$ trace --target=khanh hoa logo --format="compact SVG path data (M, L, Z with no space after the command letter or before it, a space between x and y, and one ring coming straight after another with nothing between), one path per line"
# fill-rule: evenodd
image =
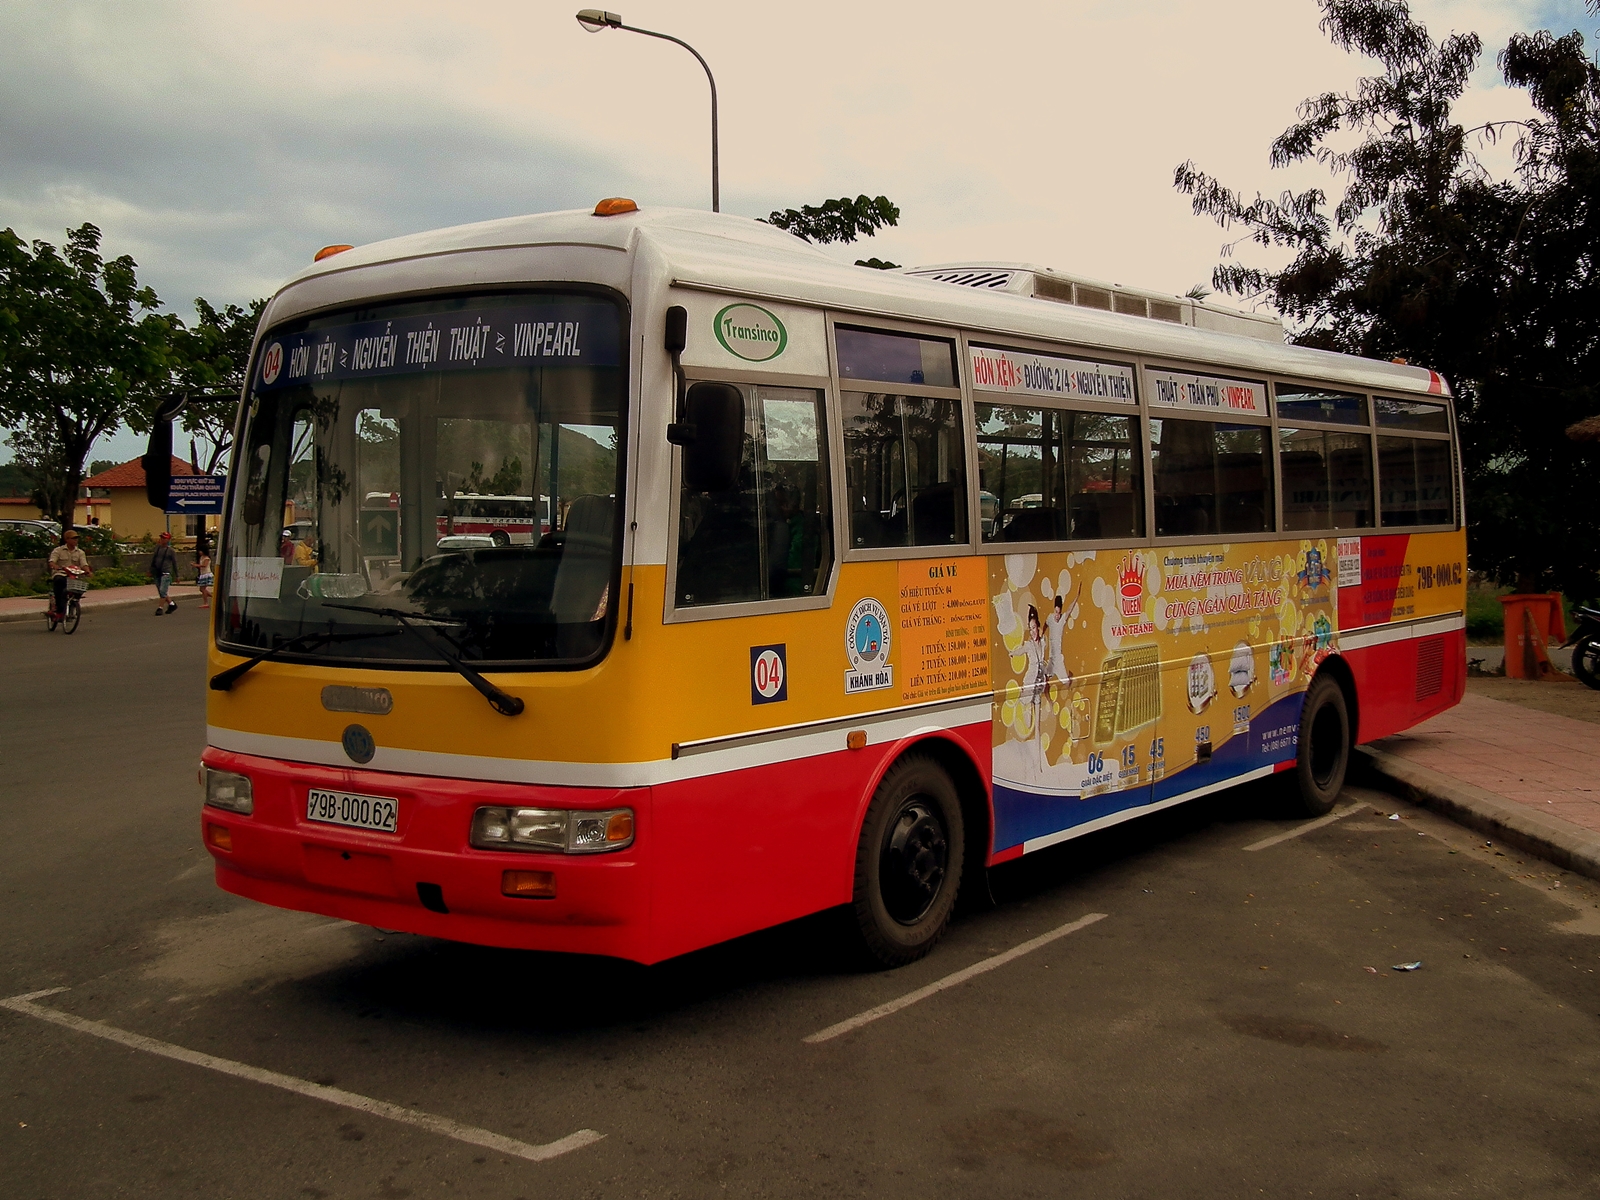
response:
M1117 573L1117 596L1121 622L1112 628L1112 635L1118 637L1131 637L1154 633L1155 627L1145 616L1147 567L1141 555L1133 554L1124 557Z
M722 346L736 356L747 361L760 362L775 358L783 352L787 344L787 331L780 319L773 313L759 306L746 303L728 305L717 313L713 321L715 335Z

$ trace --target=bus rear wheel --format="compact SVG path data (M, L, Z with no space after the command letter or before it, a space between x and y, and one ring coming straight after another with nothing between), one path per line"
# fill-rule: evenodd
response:
M965 833L958 793L949 776L931 756L913 753L898 760L883 778L867 810L856 854L852 911L859 945L869 963L881 967L897 967L914 961L929 953L945 930L953 911L964 865Z
M1336 680L1325 673L1314 678L1306 696L1299 725L1297 758L1286 800L1290 811L1297 815L1319 817L1330 811L1344 785L1350 761L1352 740L1348 705L1342 688Z
M510 536L506 531L497 529L491 532L491 541L495 547L504 547L510 544Z

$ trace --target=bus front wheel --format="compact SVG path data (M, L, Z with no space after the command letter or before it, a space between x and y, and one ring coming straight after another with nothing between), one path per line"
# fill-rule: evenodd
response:
M1330 811L1344 784L1350 760L1352 741L1348 706L1343 690L1336 680L1326 674L1318 674L1306 694L1299 727L1297 758L1287 801L1296 815L1321 816Z
M965 833L958 793L949 776L931 756L913 753L897 761L883 778L867 810L856 855L852 909L860 946L869 962L880 967L899 967L927 955L944 932L954 907L964 864Z
M510 544L510 536L505 530L493 530L490 536L492 542L495 547L504 547Z

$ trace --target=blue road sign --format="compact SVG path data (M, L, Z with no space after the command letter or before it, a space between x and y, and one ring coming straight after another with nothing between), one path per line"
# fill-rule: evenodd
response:
M223 475L175 475L171 478L165 513L170 514L201 515L208 514L220 514L222 510L227 477Z

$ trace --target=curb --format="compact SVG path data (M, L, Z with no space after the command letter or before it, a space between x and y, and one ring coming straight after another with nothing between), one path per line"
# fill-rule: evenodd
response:
M83 608L84 617L91 617L101 611L138 605L153 605L154 594L148 596L134 597L121 597L99 601ZM43 623L45 596L41 594L38 598L39 605L24 611L0 612L0 623L9 623L29 621ZM172 592L172 599L181 600L198 598L198 591L178 592L175 585Z
M1508 845L1540 857L1560 867L1600 881L1600 833L1544 813L1367 745L1356 748L1370 774L1402 797L1446 816L1458 823L1492 836Z

